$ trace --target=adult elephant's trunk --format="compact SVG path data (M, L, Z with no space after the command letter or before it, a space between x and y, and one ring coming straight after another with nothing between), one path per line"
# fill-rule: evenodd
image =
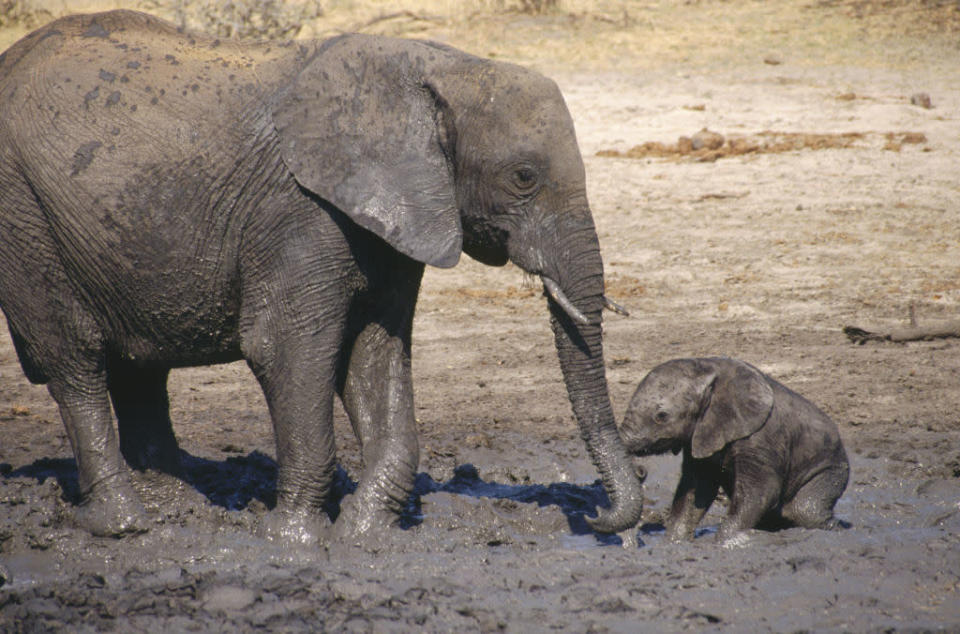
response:
M639 522L642 509L642 486L617 430L606 381L602 343L601 312L605 302L604 293L603 270L598 241L589 215L575 230L560 231L557 253L564 256L556 267L547 267L542 276L551 312L551 321L562 372L574 413L592 459L600 474L611 503L610 509L598 509L598 517L588 521L595 530L611 533L631 528Z

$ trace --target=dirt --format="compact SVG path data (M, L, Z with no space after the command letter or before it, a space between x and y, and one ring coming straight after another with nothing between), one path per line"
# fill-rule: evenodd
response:
M706 2L672 10L647 2L639 14L666 33L677 34L698 8L743 40L709 40L708 56L691 40L689 59L665 45L662 64L636 51L653 45L630 39L619 64L584 56L537 57L490 39L489 52L535 65L558 80L577 124L611 294L631 315L606 314L606 356L611 394L618 417L645 371L669 358L721 354L745 359L816 403L838 423L851 460L851 481L836 510L849 529L754 532L739 546L723 548L713 539L724 505L712 509L693 543L666 544L661 525L678 475L679 457L647 459L646 508L639 529L617 537L592 534L582 518L605 500L566 401L541 292L515 268L494 269L465 259L452 270L430 270L424 281L415 329L414 370L422 449L416 496L391 540L363 549L280 546L257 538L254 526L271 505L275 473L273 438L262 397L244 364L174 371L170 387L175 428L186 458L188 481L203 499L158 509L150 532L122 539L94 538L71 525L71 501L76 494L76 469L55 406L44 388L25 381L8 336L0 339L0 631L244 631L260 627L280 631L645 631L958 630L960 618L960 340L850 343L841 328L852 325L873 330L956 319L960 298L960 51L939 20L920 38L894 20L904 3L783 3L785 25L804 14L817 28L789 35L795 45L770 48L774 25L751 36L749 20L779 15L764 2ZM516 24L559 42L637 32L640 16L617 32L609 12L586 18L497 14L496 24ZM360 468L357 447L342 412L337 413L337 435L343 468L338 489L348 493ZM679 149L705 128L724 137L714 156ZM433 23L430 35L458 45L454 26ZM649 142L677 150L659 155L630 151ZM725 151L733 139L749 139L758 151ZM824 37L862 30L830 47ZM940 17L945 3L921 3Z

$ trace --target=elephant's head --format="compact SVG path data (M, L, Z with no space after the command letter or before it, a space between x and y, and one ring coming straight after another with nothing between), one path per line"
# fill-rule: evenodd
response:
M688 446L694 458L706 458L721 450L729 443L753 434L765 424L772 410L774 401L773 391L765 377L755 368L745 363L726 358L676 359L657 366L642 380L632 397L621 426L621 433L628 450L637 457L672 451L676 454Z
M283 159L300 184L326 200L409 257L440 267L455 266L462 250L484 263L500 266L509 260L544 282L563 375L576 418L613 505L592 522L596 529L611 533L637 524L642 508L642 490L617 431L607 389L601 341L601 311L605 303L602 260L586 194L584 170L571 119L557 85L542 76L516 66L479 59L441 45L353 34L323 43L289 87L278 96L273 112Z

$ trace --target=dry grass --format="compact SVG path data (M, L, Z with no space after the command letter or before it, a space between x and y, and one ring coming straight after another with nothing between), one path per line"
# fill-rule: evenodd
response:
M924 49L935 45L956 48L960 27L960 5L954 0L784 0L776 3L757 0L642 0L626 3L616 0L435 0L399 0L284 0L219 2L211 0L0 0L0 49L7 47L29 30L66 13L125 7L145 10L188 27L227 36L254 37L320 37L352 31L439 39L474 53L551 67L591 69L608 68L652 68L675 64L739 63L775 55L792 64L840 64L854 55L860 64L899 65L924 64Z

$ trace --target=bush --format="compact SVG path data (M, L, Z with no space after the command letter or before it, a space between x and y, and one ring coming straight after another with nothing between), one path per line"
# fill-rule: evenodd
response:
M303 24L322 15L322 8L317 0L234 0L225 2L214 0L176 0L171 8L174 15L174 20L179 26L226 38L232 37L264 39L291 38L296 36Z

